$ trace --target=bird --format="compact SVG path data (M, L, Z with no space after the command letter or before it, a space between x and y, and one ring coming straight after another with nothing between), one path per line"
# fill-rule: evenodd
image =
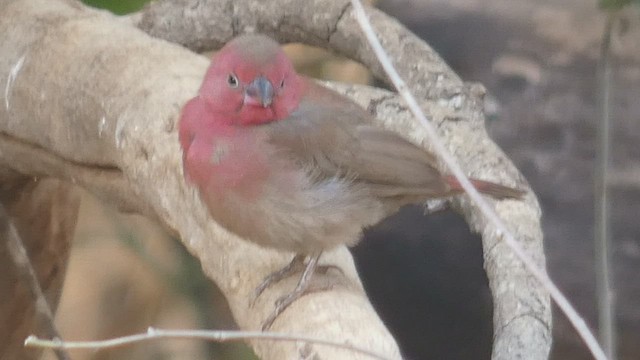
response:
M434 155L396 133L374 125L370 113L349 99L298 73L278 42L262 34L245 34L232 39L214 55L197 95L183 107L179 121L179 141L182 149L183 171L187 182L197 189L212 218L228 230L258 245L296 254L290 264L269 276L256 288L254 299L272 284L301 270L302 274L295 289L278 300L273 312L263 324L263 329L269 328L281 312L306 293L322 253L341 245L353 246L361 239L363 229L374 225L403 206L460 194L464 191L455 177L440 172ZM520 189L472 178L472 183L480 192L498 199L519 199L525 193Z

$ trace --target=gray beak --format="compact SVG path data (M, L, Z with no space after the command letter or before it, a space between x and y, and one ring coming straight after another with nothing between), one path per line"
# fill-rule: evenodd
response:
M273 87L270 81L263 76L259 76L253 80L245 90L246 95L262 105L265 108L271 105L272 101L273 101L274 91Z

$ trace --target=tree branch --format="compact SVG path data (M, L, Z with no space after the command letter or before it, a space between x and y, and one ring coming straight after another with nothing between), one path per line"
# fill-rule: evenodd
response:
M89 10L76 3L46 0L1 1L0 32L12 35L0 39L0 89L4 89L16 64L24 57L6 95L10 106L0 108L0 162L25 174L48 174L76 182L125 210L135 210L156 219L179 234L190 251L200 259L207 274L223 289L241 329L256 329L271 310L275 299L293 284L287 281L271 288L254 308L248 308L249 293L266 274L283 265L290 257L252 245L231 235L212 222L194 190L184 184L175 125L181 106L196 92L209 61L172 44L152 39L104 12ZM236 34L251 28L270 34L283 41L298 41L330 48L363 62L381 78L382 71L352 17L348 1L310 1L281 0L267 5L259 1L180 1L156 1L141 13L129 19L151 34L199 50L217 48ZM414 93L423 100L421 106L439 128L450 151L456 155L464 169L473 176L504 183L525 182L496 146L488 139L483 126L482 87L463 84L428 46L393 20L372 9L370 15L386 48L395 56L396 65ZM546 358L550 344L550 308L548 296L489 228L473 207L464 199L455 202L475 230L482 233L486 267L494 296L495 358ZM343 269L351 285L304 297L278 318L274 330L345 340L391 357L399 357L399 350L365 298L348 252L342 248L322 259ZM399 132L427 148L425 134L395 94L364 87L337 86L376 115L380 125ZM532 196L525 202L503 201L495 208L539 265L544 266L538 204ZM337 350L304 347L299 344L252 344L262 359L289 358L298 353L316 352L320 358L354 358L353 354ZM22 154L20 161L15 161L14 154Z

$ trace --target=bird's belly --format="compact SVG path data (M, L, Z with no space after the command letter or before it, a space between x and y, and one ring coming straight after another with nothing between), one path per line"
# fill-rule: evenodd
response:
M185 157L185 170L191 181L209 198L221 201L226 197L233 195L249 201L254 201L263 194L264 185L269 179L271 171L266 156L255 149L255 144L249 143L247 139L241 138L233 138L219 137L207 139L207 141L194 141Z
M185 160L185 169L197 187L214 220L238 235L262 246L302 253L311 253L332 248L341 244L353 244L359 239L362 227L372 225L382 217L382 210L379 201L367 195L366 189L339 178L317 178L290 158L266 143L257 144L218 137L202 144L193 141Z

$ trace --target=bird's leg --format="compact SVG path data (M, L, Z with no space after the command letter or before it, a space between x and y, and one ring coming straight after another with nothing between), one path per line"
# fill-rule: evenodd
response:
M253 306L260 295L269 287L274 284L275 284L301 270L304 269L304 261L307 255L296 254L290 263L281 269L270 274L266 277L263 280L254 291L250 301L251 306Z
M309 260L295 289L290 293L278 299L275 304L275 309L263 324L262 329L264 331L271 327L276 318L294 302L309 292L309 287L311 279L318 266L318 261L322 252L309 256ZM324 286L319 288L315 288L311 291L319 291L332 287L330 286Z
M288 265L277 271L272 273L263 279L263 281L257 286L252 295L250 301L250 306L252 307L263 292L272 285L277 283L286 278L293 275L293 274L307 269L307 267L304 263L307 257L306 255L298 254L297 253ZM340 267L333 265L316 265L315 272L326 274L329 269L334 269L343 274L342 270Z

